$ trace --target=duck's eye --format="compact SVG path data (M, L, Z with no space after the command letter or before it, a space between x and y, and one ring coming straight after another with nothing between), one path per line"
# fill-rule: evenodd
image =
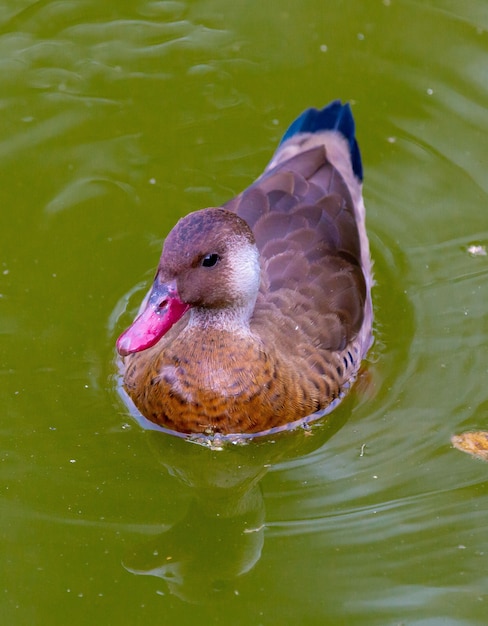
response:
M205 255L202 259L201 264L204 267L211 267L215 266L220 259L219 255L215 253Z

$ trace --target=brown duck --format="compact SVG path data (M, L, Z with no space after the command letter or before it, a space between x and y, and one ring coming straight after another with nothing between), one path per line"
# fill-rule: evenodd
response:
M142 415L165 428L186 433L257 433L292 423L325 409L349 387L372 341L371 268L362 195L362 167L350 107L335 100L322 110L308 109L290 126L265 172L244 192L221 207L204 209L190 214L179 221L166 238L154 283L133 325L118 338L117 348L123 359L124 387Z

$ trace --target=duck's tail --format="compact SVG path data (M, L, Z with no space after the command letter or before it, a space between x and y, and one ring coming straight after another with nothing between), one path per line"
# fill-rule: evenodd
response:
M306 110L293 122L285 133L280 143L280 146L292 137L299 134L314 134L326 131L338 131L347 141L349 148L351 162L354 174L361 182L363 178L363 171L361 157L359 147L355 135L355 123L349 103L342 104L340 100L335 100L320 110L314 108L310 108Z

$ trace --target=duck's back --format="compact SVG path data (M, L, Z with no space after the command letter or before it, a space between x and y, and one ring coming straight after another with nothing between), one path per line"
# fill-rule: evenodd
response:
M252 322L256 330L270 339L274 335L283 354L294 354L301 343L308 352L313 345L312 363L319 356L331 362L331 352L340 355L340 361L348 360L347 371L339 377L340 381L355 369L371 344L372 313L370 296L371 268L361 189L362 166L354 134L354 124L348 107L335 102L336 111L331 123L335 123L339 114L347 118L342 124L345 128L314 129L320 122L321 111L309 110L302 115L302 130L293 132L292 126L263 175L249 188L225 206L240 215L252 228L262 258L262 278L260 292ZM315 125L306 118L314 113L319 119ZM350 358L346 352L356 352Z

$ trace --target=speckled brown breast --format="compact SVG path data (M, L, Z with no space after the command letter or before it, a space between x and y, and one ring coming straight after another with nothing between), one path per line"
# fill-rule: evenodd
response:
M342 382L353 374L356 351L350 348L346 353L319 354L305 343L298 347L293 367L288 367L276 350L265 349L258 339L251 341L247 338L231 336L224 331L209 332L203 342L194 337L190 344L177 339L163 351L152 349L154 353L152 360L141 358L141 354L132 356L124 380L127 391L136 405L147 418L167 428L184 432L226 433L259 432L291 422L325 407L339 395Z

